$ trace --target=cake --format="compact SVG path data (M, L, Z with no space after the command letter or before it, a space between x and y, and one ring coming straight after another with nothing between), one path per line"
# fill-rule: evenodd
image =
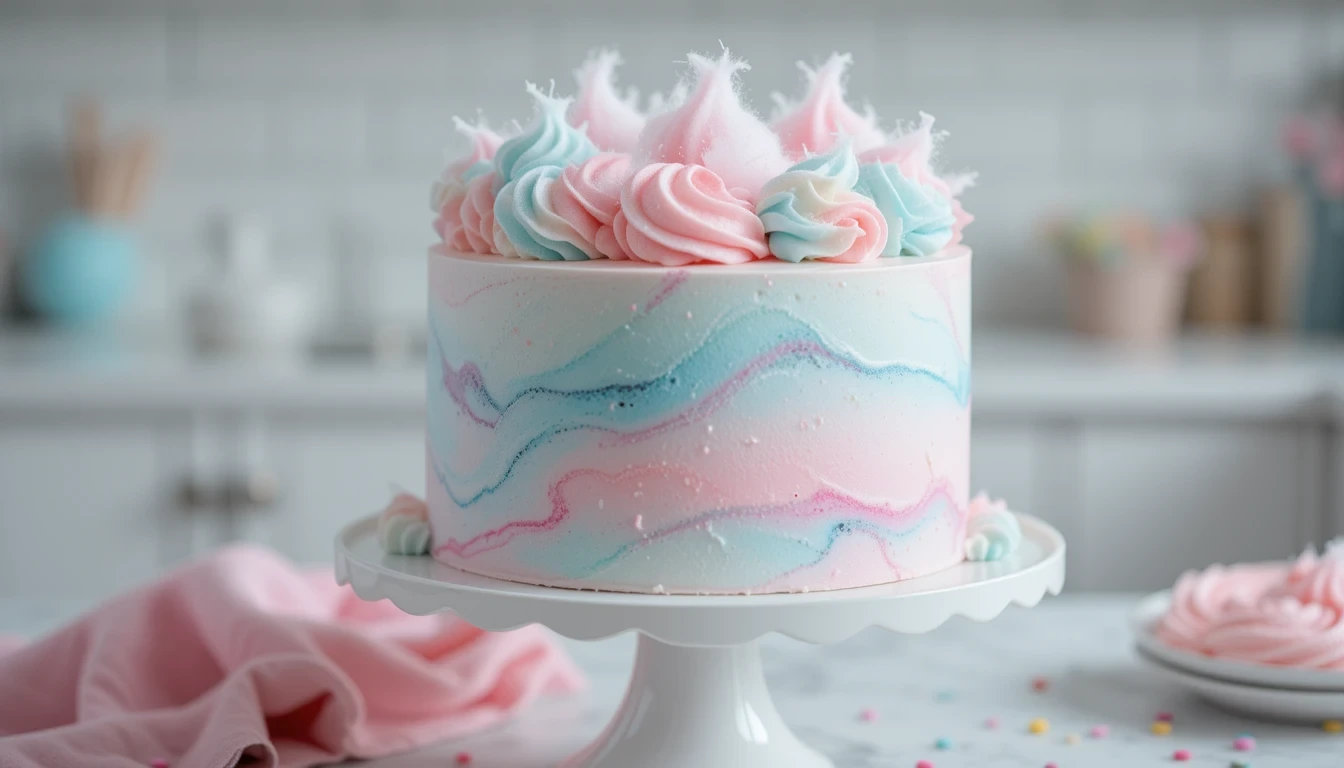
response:
M427 498L422 507L399 496L383 542L393 551L424 551L457 568L498 578L557 587L658 593L739 594L841 589L919 577L972 559L1002 558L1021 540L1015 519L1000 503L968 496L970 413L970 250L960 242L969 217L956 198L970 180L935 174L932 117L890 135L844 100L843 77L849 58L837 54L808 74L808 93L767 124L742 105L735 82L746 66L725 52L716 59L690 55L691 76L645 113L613 87L614 53L597 53L579 71L579 96L571 101L529 85L537 113L530 125L505 135L459 121L472 151L448 165L430 197L440 242L428 254Z

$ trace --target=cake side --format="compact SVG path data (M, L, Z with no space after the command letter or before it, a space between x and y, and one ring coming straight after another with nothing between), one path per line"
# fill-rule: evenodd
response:
M970 252L957 247L933 256L850 264L762 262L677 268L609 261L550 263L465 255L437 248L429 256L428 504L434 556L448 564L495 577L556 586L645 592L730 593L837 589L916 577L959 563L964 557L969 445Z

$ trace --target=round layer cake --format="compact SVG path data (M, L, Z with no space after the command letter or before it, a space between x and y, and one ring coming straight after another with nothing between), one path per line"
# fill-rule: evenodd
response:
M952 566L965 558L969 441L970 251L958 246L930 256L880 259L858 264L766 260L737 265L694 265L676 268L626 261L547 262L467 254L436 247L429 254L428 504L433 556L455 567L499 578L562 587L661 593L755 593L838 589L912 578Z

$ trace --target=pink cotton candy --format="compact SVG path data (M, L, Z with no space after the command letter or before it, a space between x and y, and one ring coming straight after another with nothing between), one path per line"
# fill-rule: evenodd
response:
M631 176L631 160L629 155L614 153L601 153L579 165L566 168L561 177L551 188L553 210L601 254L612 259L629 258L616 240L612 226L620 204L621 189Z
M861 152L859 159L864 164L876 162L897 164L903 175L926 184L930 178L937 178L932 169L932 160L937 142L941 137L933 132L934 116L920 112L920 124L912 129L899 134L880 146Z
M495 178L493 171L474 178L468 183L466 195L460 208L461 232L467 248L460 248L456 240L449 245L455 249L483 254L498 254L494 241L495 220L493 210L495 197L492 189Z
M870 108L866 114L859 114L846 103L843 81L845 72L853 59L847 54L834 53L819 69L813 70L802 62L798 64L808 79L809 89L802 101L772 122L771 127L778 134L784 151L795 160L801 160L807 155L827 152L834 148L840 137L847 136L852 139L855 152L860 153L880 147L887 141Z
M699 262L734 264L765 258L769 255L763 225L750 204L729 192L723 180L705 166L661 163L647 166L636 173L622 191L620 208L614 220L614 234L623 251L633 259L670 266L679 266Z
M616 91L614 83L614 70L621 62L621 57L615 51L601 50L593 53L575 73L579 88L578 95L569 108L568 119L571 125L584 128L590 140L599 148L606 151L628 153L632 151L645 124L645 119L636 108L632 98L621 98Z
M726 50L717 61L695 54L689 54L696 81L682 105L650 119L640 139L635 153L637 165L653 163L673 163L705 166L724 182L725 186L754 204L764 183L785 170L789 164L773 131L743 106L735 89L735 76L738 71L749 69L747 63L733 59Z

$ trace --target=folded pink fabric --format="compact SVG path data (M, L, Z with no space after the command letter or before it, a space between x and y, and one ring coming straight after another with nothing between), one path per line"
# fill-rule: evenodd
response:
M0 658L0 768L56 768L91 765L144 768L157 759L176 767L229 768L245 758L258 765L285 768L389 754L472 733L501 722L544 692L568 693L582 686L582 676L545 631L536 626L506 633L486 633L450 616L412 617L387 602L365 603L327 574L300 571L267 550L239 545L187 566L157 582L110 601L68 627Z

